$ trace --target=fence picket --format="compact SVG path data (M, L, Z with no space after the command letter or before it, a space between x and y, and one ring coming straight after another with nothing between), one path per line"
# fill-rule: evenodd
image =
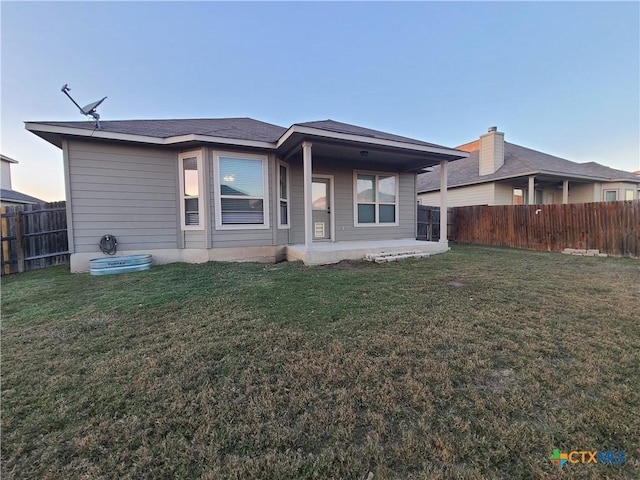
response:
M523 205L503 206L480 206L458 207L453 209L456 220L453 230L453 240L459 243L483 244L553 251L561 251L566 248L597 249L606 254L640 257L640 200L626 201L576 204L527 206Z
M2 275L30 270L68 262L69 256L68 252L66 214L66 201L48 203L7 207L0 208L0 214L2 222L2 267L0 271Z

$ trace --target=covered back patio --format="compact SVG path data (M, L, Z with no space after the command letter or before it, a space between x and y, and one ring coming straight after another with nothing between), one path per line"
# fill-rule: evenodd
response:
M278 158L291 172L291 221L285 253L287 260L301 260L306 264L336 263L343 260L364 258L368 254L424 256L448 251L446 236L435 242L417 241L417 201L416 176L431 166L440 165L442 174L441 202L446 213L446 175L448 161L466 157L467 153L421 141L329 121L293 125L278 142ZM442 231L446 232L447 216L441 215Z

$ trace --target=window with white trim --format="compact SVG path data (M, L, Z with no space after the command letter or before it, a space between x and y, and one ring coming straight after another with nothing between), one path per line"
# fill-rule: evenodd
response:
M180 210L181 214L182 229L187 230L202 229L204 220L201 193L203 190L203 180L202 155L199 150L198 152L187 152L179 155L180 190L181 200Z
M356 226L387 225L398 225L398 194L399 178L396 174L361 172L355 172L354 179L354 213Z
M267 157L250 155L237 156L229 155L217 155L214 167L216 198L216 228L221 229L246 229L269 228L268 206Z
M290 189L289 170L286 164L279 162L278 167L278 228L289 228L290 208Z
M629 189L626 189L625 192L625 200L629 201L630 200L634 200L634 191Z
M604 201L617 201L617 191L615 190L605 190L604 195Z

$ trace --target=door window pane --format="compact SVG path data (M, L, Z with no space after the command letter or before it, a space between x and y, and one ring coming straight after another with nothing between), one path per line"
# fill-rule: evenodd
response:
M312 182L312 205L314 210L326 210L327 206L327 183L323 182Z

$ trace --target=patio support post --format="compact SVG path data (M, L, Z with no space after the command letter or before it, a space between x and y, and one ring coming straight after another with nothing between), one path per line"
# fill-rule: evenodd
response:
M447 218L447 183L448 185L447 176L448 161L442 161L440 164L441 168L440 169L440 235L439 242L447 244L447 227L448 223Z
M569 203L568 199L569 193L569 183L568 179L564 179L566 180L563 180L563 199L562 203L564 204L568 204Z
M535 203L535 182L534 184L535 177L536 176L532 175L528 177L528 204L530 205L534 205Z
M303 151L303 165L304 187L304 219L305 241L305 249L308 250L311 248L313 240L312 207L312 143L304 141L302 145Z

